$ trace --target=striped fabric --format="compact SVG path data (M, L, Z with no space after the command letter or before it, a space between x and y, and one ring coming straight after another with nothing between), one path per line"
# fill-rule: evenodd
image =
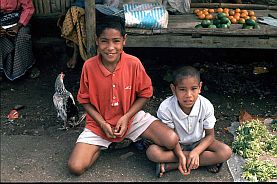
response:
M154 29L167 28L168 22L168 13L164 7L160 4L158 3L152 3L138 4L132 3L130 4L123 4L124 13L125 17L125 23L126 27L135 27L145 29Z
M17 36L13 38L4 37L0 37L0 68L1 72L5 72L4 73L8 79L12 81L21 76L25 74L26 71L30 68L31 68L34 63L34 59L32 51L32 42L30 32L30 30L28 26L24 27L22 27L19 31Z

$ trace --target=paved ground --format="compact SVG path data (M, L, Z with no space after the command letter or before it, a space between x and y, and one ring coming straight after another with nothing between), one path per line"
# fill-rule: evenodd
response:
M231 174L226 163L219 174L208 173L204 167L197 170L192 171L190 175L184 178L178 171L173 171L164 175L162 178L155 178L155 165L147 159L144 154L139 153L138 151L131 147L124 148L119 150L115 150L111 152L103 152L94 165L83 175L78 177L71 175L68 171L66 166L68 157L75 141L78 135L79 130L70 130L55 136L41 135L43 136L17 135L1 135L1 182L74 182L79 181L88 182L135 181L147 182L186 181L190 182L197 181L233 181Z

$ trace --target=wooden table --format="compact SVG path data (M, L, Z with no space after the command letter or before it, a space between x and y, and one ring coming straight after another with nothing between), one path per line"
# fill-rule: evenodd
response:
M127 32L128 36L127 40L126 47L173 47L180 48L240 48L263 49L277 49L277 27L261 24L259 23L261 29L241 29L242 25L240 24L232 24L229 29L219 28L205 28L197 29L193 27L201 22L193 13L183 15L169 15L168 29L150 30L131 28L127 28ZM254 10L257 17L266 16L269 14L277 14L277 10Z

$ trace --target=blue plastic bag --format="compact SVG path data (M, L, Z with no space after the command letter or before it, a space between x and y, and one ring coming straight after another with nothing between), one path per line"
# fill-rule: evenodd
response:
M128 27L133 27L145 29L156 29L167 28L168 22L168 13L164 6L163 6L159 3L153 3L137 4L133 3L131 4L123 4L124 13L125 19L125 26Z

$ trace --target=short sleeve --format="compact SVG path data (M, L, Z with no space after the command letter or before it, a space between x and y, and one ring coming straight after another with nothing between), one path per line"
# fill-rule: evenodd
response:
M205 117L203 121L204 129L210 129L214 128L214 127L216 120L215 116L214 115L214 109L213 105L209 102L205 108L206 113Z
M162 103L159 108L157 112L157 117L165 124L169 127L173 129L175 128L173 121L172 115L171 114L167 109L167 108L163 106L164 104Z
M89 91L88 74L86 68L86 64L84 64L81 75L80 81L80 85L77 97L78 102L81 104L90 103Z
M137 95L140 97L150 98L153 94L153 91L152 82L150 78L146 72L145 69L141 63L139 61L139 64L136 72L137 80L137 87L136 92L137 90Z

